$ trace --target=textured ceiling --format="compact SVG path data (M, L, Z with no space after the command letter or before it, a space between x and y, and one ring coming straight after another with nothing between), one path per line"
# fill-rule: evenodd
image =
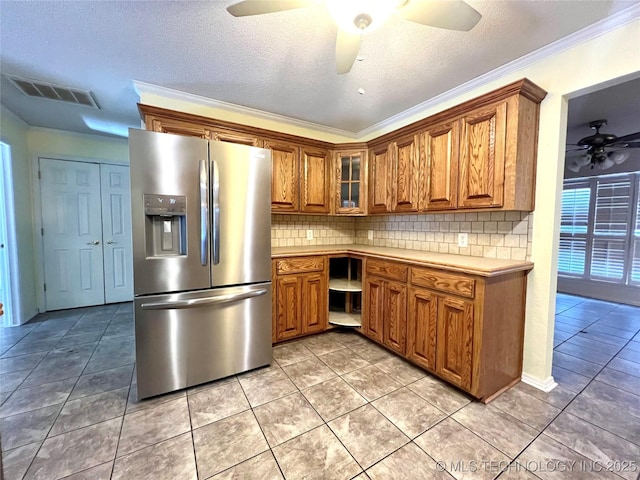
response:
M3 77L0 87L1 103L32 125L90 133L82 119L83 114L102 121L139 126L132 79L341 129L355 133L632 5L636 0L562 0L536 1L466 0L484 16L471 32L455 32L422 26L395 17L365 38L361 52L366 60L356 63L349 74L337 76L334 61L336 28L323 4L298 10L254 17L234 18L225 11L231 1L59 1L32 2L4 0L0 1L0 64L1 72L93 91L101 111L66 105L58 102L25 97ZM356 93L360 87L366 91L365 96Z

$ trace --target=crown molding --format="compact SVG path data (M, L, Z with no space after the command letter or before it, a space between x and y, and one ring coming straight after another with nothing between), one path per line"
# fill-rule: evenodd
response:
M640 2L597 22L523 56L432 98L362 130L356 133L356 137L360 139L390 127L399 128L403 122L407 121L424 111L447 101L453 100L460 96L482 87L510 74L517 72L525 67L562 52L587 41L594 39L640 18Z
M222 110L228 112L281 123L296 127L309 129L314 131L356 139L356 133L354 132L327 126L265 111L197 95L139 81L133 80L134 87L139 96L142 94L153 94L170 99L192 103Z

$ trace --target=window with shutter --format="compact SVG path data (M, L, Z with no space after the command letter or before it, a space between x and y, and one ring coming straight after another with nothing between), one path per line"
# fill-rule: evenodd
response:
M591 188L588 182L574 182L566 186L562 194L562 200L560 242L558 269L560 273L573 276L583 276L585 271L585 263L591 192Z
M640 285L640 172L566 180L563 188L558 273L562 276L629 285Z
M631 267L629 284L640 285L640 174L637 175L636 192L636 203L634 223L632 239L633 244L631 256Z

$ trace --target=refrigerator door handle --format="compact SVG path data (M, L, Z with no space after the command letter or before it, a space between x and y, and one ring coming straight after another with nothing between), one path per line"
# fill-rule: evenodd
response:
M220 206L219 195L220 181L218 164L217 160L213 160L212 188L213 194L213 203L212 207L213 211L213 236L212 247L213 251L212 256L212 262L215 266L220 263Z
M232 294L220 295L211 297L185 300L149 303L142 304L141 307L144 310L177 309L194 308L204 306L214 305L238 301L267 294L267 288L259 288Z
M206 266L208 262L208 249L209 211L208 188L207 160L200 160L199 165L199 179L200 201L200 226L201 224L200 241L201 265Z

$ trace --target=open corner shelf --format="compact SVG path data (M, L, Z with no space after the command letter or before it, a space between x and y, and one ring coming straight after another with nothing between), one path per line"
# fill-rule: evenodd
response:
M329 311L329 323L333 325L347 327L361 327L361 317L360 313L350 313L334 311Z
M347 292L362 292L362 285L361 281L352 279L351 280L343 278L332 278L329 282L329 290Z

